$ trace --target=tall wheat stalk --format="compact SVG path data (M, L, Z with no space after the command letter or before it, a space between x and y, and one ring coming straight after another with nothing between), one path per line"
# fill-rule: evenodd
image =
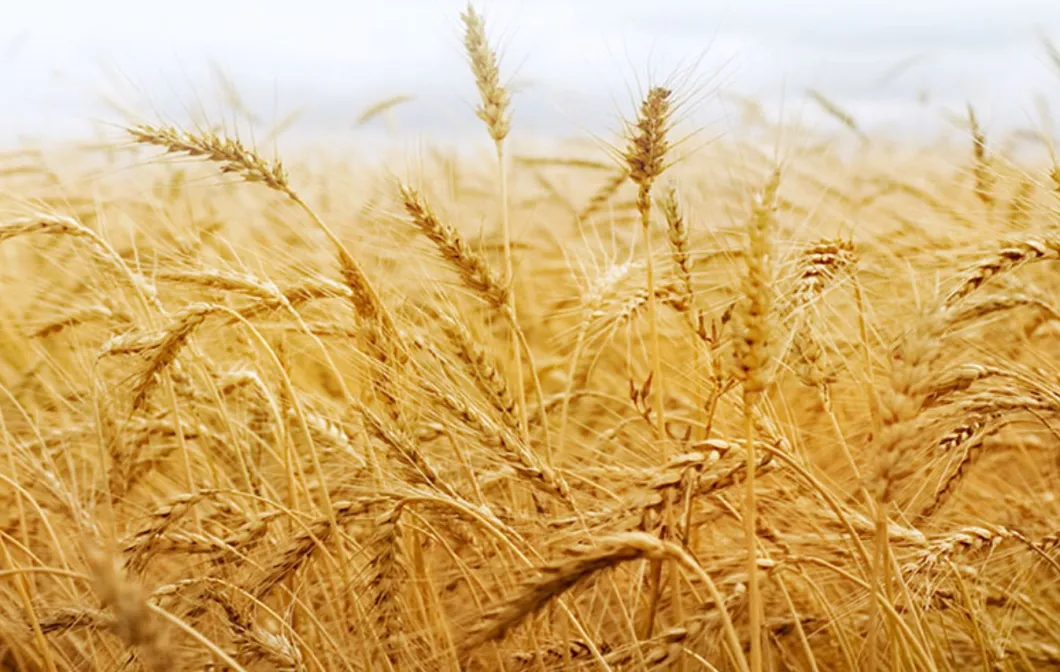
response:
M745 502L743 516L750 616L750 663L752 672L761 672L763 663L762 646L763 607L758 575L756 503L756 460L754 410L760 396L768 386L770 365L770 312L772 300L771 250L780 175L779 169L756 196L748 229L748 243L742 301L737 313L738 337L734 346L738 373L743 381L743 424L746 443L747 467Z
M671 90L661 87L652 87L642 103L635 123L630 130L627 147L624 157L629 170L629 179L639 188L636 206L640 217L642 236L645 248L649 331L652 362L651 380L654 393L655 435L662 464L667 460L665 405L666 397L659 334L651 226L652 190L654 183L666 168L666 155L670 147L667 135L670 129L672 112ZM652 565L650 579L651 584L645 636L650 636L654 626L655 615L661 591L662 562L655 561ZM671 509L667 500L664 529L671 528ZM674 599L679 599L675 592Z
M507 309L512 325L510 333L510 347L515 366L515 383L520 429L524 442L529 440L528 415L520 337L519 333L517 304L513 285L514 279L509 201L507 160L505 142L510 130L510 94L500 79L497 55L488 43L483 20L469 3L462 17L465 28L465 47L480 96L481 103L477 111L478 115L485 123L495 149L503 244L504 268L503 282L507 290ZM552 456L549 450L548 463L552 467Z

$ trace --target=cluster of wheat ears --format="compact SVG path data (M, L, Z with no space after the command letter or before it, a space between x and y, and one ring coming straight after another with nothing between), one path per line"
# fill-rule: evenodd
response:
M1056 272L1038 261L1060 260L1060 169L1021 167L991 143L970 113L970 144L914 150L863 140L853 159L810 132L784 135L792 146L785 158L750 141L721 140L679 157L678 113L689 98L676 87L650 86L609 155L572 144L570 157L511 154L512 102L480 17L470 6L462 16L467 52L492 150L480 160L439 150L423 156L414 180L342 164L292 168L221 132L134 125L102 170L75 172L29 152L5 154L0 199L0 667L5 670L602 670L1060 669L1060 509L1053 482L1060 468L1060 338ZM122 151L186 159L121 167Z

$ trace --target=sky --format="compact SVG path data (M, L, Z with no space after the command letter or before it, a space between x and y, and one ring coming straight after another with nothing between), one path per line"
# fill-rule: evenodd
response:
M1027 126L1036 114L1036 98L1053 101L1052 109L1060 109L1060 73L1052 65L1040 40L1043 34L1060 44L1060 0L722 0L482 0L475 5L486 16L488 33L502 52L502 70L516 92L514 134L568 136L614 128L649 82L676 81L690 93L690 114L709 124L732 124L735 95L761 100L771 114L790 120L822 119L805 94L815 88L853 113L866 128L916 130L939 124L946 110L957 113L970 101L988 128ZM283 120L295 120L287 133L308 137L381 137L388 131L454 140L481 130L474 115L475 92L461 49L460 0L182 0L179 4L123 0L35 0L7 4L0 27L0 90L9 92L0 108L0 143L11 144L27 137L54 138L111 132L126 118L194 124L201 108L212 122L234 119L216 72L223 72L252 112L254 133L265 133ZM380 120L360 129L353 122L367 105L397 94L415 97L392 112L393 127Z

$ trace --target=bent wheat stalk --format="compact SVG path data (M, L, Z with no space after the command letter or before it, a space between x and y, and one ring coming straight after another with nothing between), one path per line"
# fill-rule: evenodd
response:
M282 194L302 209L336 249L343 278L353 292L352 301L357 312L367 318L379 318L394 338L399 338L394 320L360 265L332 230L298 194L290 185L287 172L280 159L274 159L271 163L237 139L220 137L211 133L195 133L174 128L142 124L126 130L137 143L161 147L169 154L182 154L219 164L221 173L237 175L247 182L260 183Z
M663 562L670 561L691 572L703 581L719 609L727 644L735 662L744 672L748 669L738 637L719 590L707 573L680 547L643 532L631 532L598 540L596 546L575 547L569 551L572 559L540 568L540 576L526 584L515 596L491 608L458 644L459 649L464 657L483 644L505 637L508 632L557 598L598 573L624 563L644 559Z

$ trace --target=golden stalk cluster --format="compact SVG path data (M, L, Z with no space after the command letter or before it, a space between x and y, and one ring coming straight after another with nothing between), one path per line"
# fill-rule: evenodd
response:
M134 150L184 163L122 166L123 155L93 147L0 154L0 568L0 669L58 672L81 670L841 670L1060 669L1060 551L1056 489L1060 443L1060 318L1055 164L1010 155L1002 137L988 139L969 108L972 140L912 151L875 141L850 113L816 91L811 98L860 139L851 157L845 142L802 129L783 163L760 148L793 135L757 115L732 135L683 156L681 117L700 92L673 85L648 87L611 148L511 153L516 106L482 16L469 5L462 15L463 37L489 154L426 151L417 174L393 180L393 169L275 159L233 136L146 123L128 129ZM403 94L366 108L360 122L421 100Z

